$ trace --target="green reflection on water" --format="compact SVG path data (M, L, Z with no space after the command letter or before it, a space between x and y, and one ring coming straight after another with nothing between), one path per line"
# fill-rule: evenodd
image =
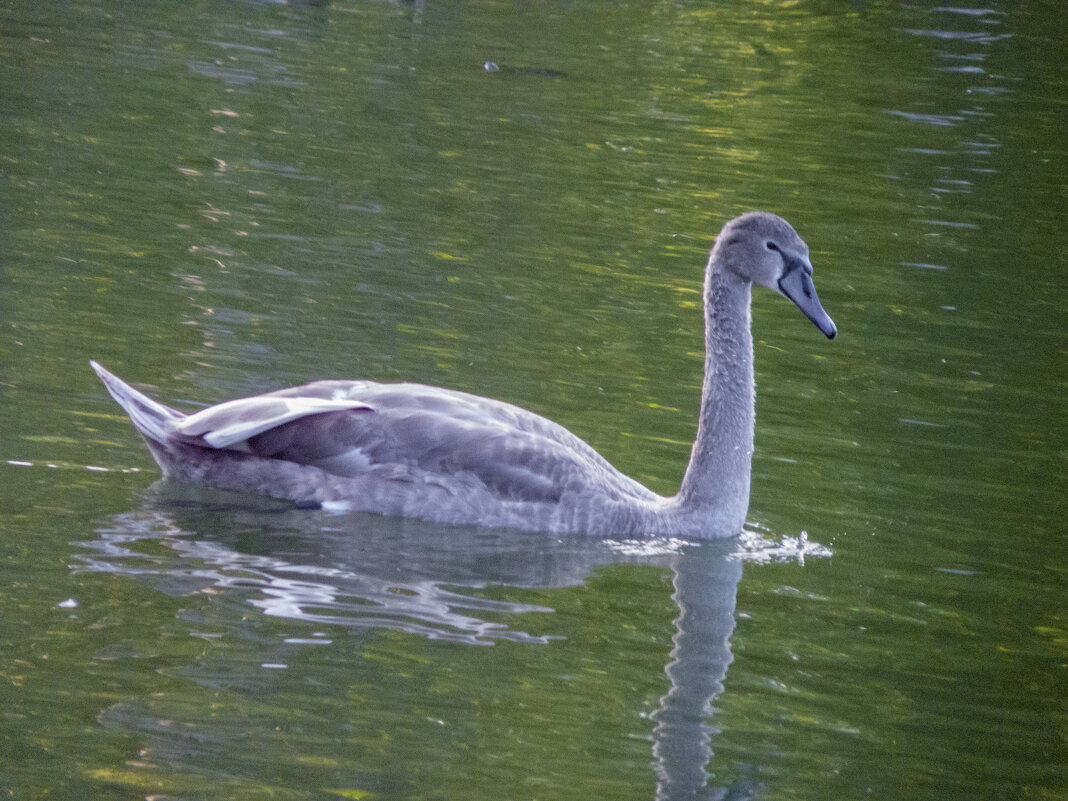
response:
M751 518L778 536L806 531L835 550L832 559L746 568L725 691L715 702L712 781L717 788L759 783L767 797L1053 798L1065 792L1064 415L1065 345L1060 278L1064 268L1063 17L1051 3L972 14L897 5L767 4L602 6L198 6L142 11L84 3L57 13L20 7L0 11L0 170L0 519L3 787L22 797L200 795L223 789L234 797L501 797L650 797L650 714L663 691L674 613L666 570L615 564L566 589L495 590L553 613L501 616L511 628L562 635L560 642L472 647L384 629L294 651L283 638L312 636L309 624L264 617L242 592L175 594L135 575L73 574L69 566L113 516L140 507L155 466L85 367L93 356L172 403L207 402L325 376L420 380L507 399L563 422L623 469L663 493L676 489L693 435L701 363L698 283L706 252L722 220L753 206L785 213L811 244L821 297L843 333L831 347L771 294L754 297L759 407ZM248 554L285 554L224 509L193 533ZM164 547L146 555L183 565ZM522 69L485 72L484 60Z

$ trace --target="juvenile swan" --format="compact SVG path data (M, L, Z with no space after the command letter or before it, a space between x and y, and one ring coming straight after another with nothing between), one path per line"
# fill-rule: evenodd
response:
M808 247L787 221L772 214L756 210L726 223L711 251L704 278L705 371L696 439L680 490L674 497L661 497L617 470L582 440L554 422L509 404L460 392L414 384L383 384L366 381L319 381L250 398L229 401L187 415L152 400L92 361L91 365L147 443L165 476L307 503L448 522L559 532L622 535L732 536L741 530L747 513L754 434L753 346L750 325L751 283L761 284L789 298L830 339L837 331L815 294Z

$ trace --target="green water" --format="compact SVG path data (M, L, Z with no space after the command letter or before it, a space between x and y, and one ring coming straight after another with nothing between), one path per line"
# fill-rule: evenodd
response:
M19 799L649 799L1057 799L1068 796L1068 599L1066 585L1066 272L1068 25L1056 2L960 9L918 3L665 3L661 4L186 4L141 10L126 4L0 5L0 794ZM830 344L781 297L755 292L758 411L749 535L712 545L605 543L299 511L259 499L161 483L148 453L86 365L91 357L183 409L326 376L421 381L508 400L562 422L652 489L675 492L694 433L701 367L700 278L707 250L724 220L753 207L787 216L811 245L820 297L842 333Z

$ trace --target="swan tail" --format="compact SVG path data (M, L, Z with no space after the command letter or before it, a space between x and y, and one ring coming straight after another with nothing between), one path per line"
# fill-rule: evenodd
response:
M182 413L156 401L137 390L107 370L95 361L90 361L90 365L104 384L109 393L126 413L136 428L147 440L164 446L173 440L175 435L174 424L187 416Z

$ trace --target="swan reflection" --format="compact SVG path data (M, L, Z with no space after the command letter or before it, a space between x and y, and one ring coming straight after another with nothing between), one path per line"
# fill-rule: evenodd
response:
M626 563L670 568L678 613L665 671L670 684L653 715L653 753L658 799L748 797L745 788L708 791L712 702L721 692L731 657L730 638L734 630L737 587L745 561L778 561L828 553L804 537L775 541L751 532L737 539L693 544L671 539L617 542L587 537L560 537L499 530L442 526L409 519L356 515L332 516L255 499L245 506L234 505L232 495L165 482L155 487L141 509L112 517L76 557L76 572L102 572L150 579L159 590L178 597L201 593L241 597L264 615L314 624L319 630L286 639L287 645L327 645L338 628L397 630L433 639L483 646L503 641L541 645L559 637L550 632L526 631L517 623L525 613L552 613L551 607L505 599L488 588L547 589L580 586L597 566ZM211 632L190 632L197 636L218 637Z

